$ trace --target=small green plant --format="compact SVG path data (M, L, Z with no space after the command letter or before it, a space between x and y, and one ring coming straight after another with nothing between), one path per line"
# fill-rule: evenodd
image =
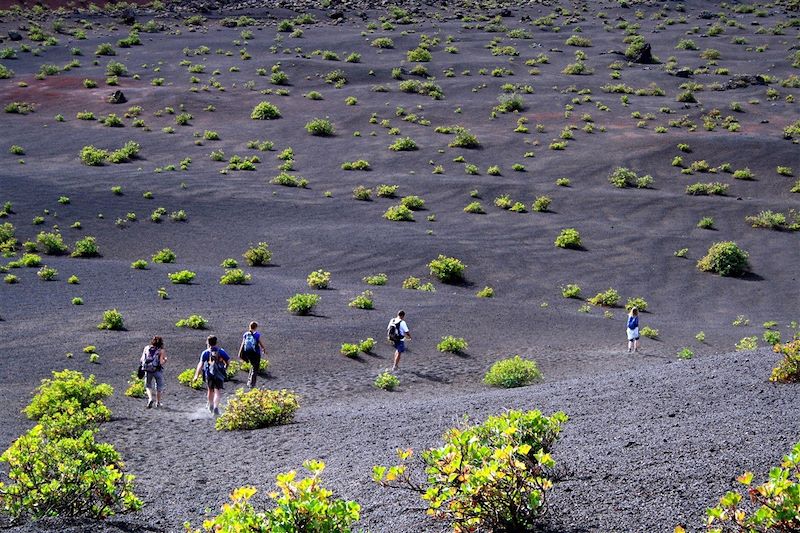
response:
M307 283L310 288L317 289L327 289L329 286L331 278L331 273L320 269L310 273L307 278Z
M358 344L348 343L343 343L340 349L340 353L346 357L351 358L356 358L360 352Z
M298 399L294 393L285 389L276 391L254 388L247 392L239 388L233 397L228 400L225 411L216 421L215 426L217 430L236 430L257 429L277 425L290 423L294 419L294 415L299 406Z
M363 292L348 303L349 306L355 308L360 309L369 310L374 308L373 295L371 291L368 290Z
M400 385L400 380L394 375L387 371L382 371L376 378L374 382L374 386L381 389L388 391L392 391Z
M739 276L745 273L749 269L748 253L740 248L735 242L729 241L724 241L712 244L707 253L703 258L698 261L697 268L703 271L713 272L723 276Z
M443 336L437 346L437 350L444 353L460 354L465 352L468 346L466 339L449 336Z
M444 283L456 283L464 280L464 272L466 265L460 260L456 258L443 255L440 254L437 258L431 261L428 265L431 274Z
M679 359L686 360L692 359L693 355L694 357L694 353L689 347L684 347L677 351L677 356Z
M306 131L312 135L325 137L334 135L335 129L330 120L326 119L314 118L305 125Z
M384 273L381 273L373 275L365 276L362 280L369 285L377 286L381 286L385 285L388 281L388 276Z
M580 286L576 284L568 284L560 287L561 291L562 297L567 298L571 298L578 299L580 298L581 290Z
M782 383L795 383L800 382L800 340L795 340L782 345L777 343L773 348L773 351L784 356L773 370L770 377L770 381Z
M706 336L705 332L701 331L695 335L695 339L699 342L704 343L706 338Z
M711 217L704 217L700 219L701 220L697 223L697 227L701 229L713 229L714 227L714 219Z
M72 305L83 305L83 299L79 297L73 297L71 301Z
M493 288L489 286L485 286L485 287L477 292L476 295L479 298L490 298L494 296L494 290Z
M265 266L269 264L272 257L272 253L269 249L269 244L265 242L259 242L257 245L247 249L243 255L246 262L250 266Z
M555 246L561 248L566 248L579 249L583 246L579 232L573 228L566 228L561 231L554 241Z
M200 330L205 329L208 323L206 319L200 315L192 314L186 318L178 320L175 324L176 327L183 328L187 328L191 329Z
M97 325L98 329L113 330L123 330L123 318L120 312L114 309L104 311L101 323Z
M736 343L735 347L737 351L743 351L754 350L757 348L758 340L757 336L748 336L741 339Z
M425 203L423 199L418 196L414 195L402 197L400 204L404 206L413 211L423 210L425 207Z
M485 214L485 211L482 206L480 202L474 201L465 206L463 210L464 212L474 214Z
M659 334L659 330L648 326L643 326L640 331L641 335L647 338L653 339L657 338Z
M281 117L281 113L278 107L267 101L262 101L254 107L251 113L251 119L256 120L273 120Z
M313 294L296 294L286 300L288 304L287 309L289 312L299 315L309 315L320 299L320 296Z
M602 306L613 307L617 305L619 301L620 297L618 292L614 288L610 288L605 291L597 293L594 297L587 299L588 303L597 306Z
M629 297L626 303L625 308L628 312L635 307L641 312L645 312L648 308L648 304L643 298L639 297Z
M521 358L518 354L513 357L497 361L492 366L484 377L484 383L493 387L510 388L525 386L532 384L538 380L542 379L542 374L535 361Z
M242 270L237 268L233 268L226 271L220 278L219 284L224 285L240 285L245 284L251 280L251 275L246 273Z
M145 383L143 379L139 379L134 372L130 377L128 381L128 388L124 391L125 396L135 398L142 398L146 397L146 392Z
M413 151L419 149L415 141L409 137L403 137L397 139L393 144L389 146L389 149L393 151Z
M44 281L51 281L55 279L59 272L54 268L43 265L37 273L37 276Z
M548 211L549 207L553 200L548 196L543 195L536 198L531 207L532 210L536 212L544 212Z
M183 270L172 273L168 273L167 275L170 280L173 284L189 284L193 281L196 276L195 272L187 270Z
M388 220L395 221L414 221L413 211L407 207L403 205L398 205L389 207L384 214L384 218Z
M617 188L623 188L635 185L638 177L634 171L624 167L617 167L609 177L609 182Z
M205 387L202 379L193 380L196 368L192 367L194 368L189 368L180 373L177 377L178 382L184 385L192 388L196 390L201 390Z
M780 344L781 340L781 335L780 331L768 329L768 330L764 331L762 337L765 343L772 346Z
M48 255L60 255L68 252L68 247L63 243L63 239L61 233L51 232L40 232L37 236L36 242L43 248L43 252Z
M152 261L155 263L174 263L176 259L176 255L170 248L165 248L155 253L152 257Z
M100 254L95 237L87 236L77 241L73 247L72 257L98 257Z

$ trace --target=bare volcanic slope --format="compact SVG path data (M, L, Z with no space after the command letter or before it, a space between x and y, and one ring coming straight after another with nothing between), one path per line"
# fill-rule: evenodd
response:
M12 232L0 288L0 333L13 356L0 358L0 377L7 391L0 445L3 449L30 426L19 413L40 379L66 367L93 373L116 388L107 437L121 450L148 504L135 527L169 531L223 501L229 489L250 482L267 492L277 472L298 468L305 458L325 458L331 487L364 504L364 524L374 531L417 531L436 527L422 520L419 501L400 502L366 482L372 464L390 461L395 446L429 446L464 413L480 418L508 407L562 409L572 416L557 453L570 472L553 499L552 523L564 529L643 531L698 523L703 510L745 469L766 469L796 440L796 421L782 418L794 389L765 385L774 356L764 352L712 355L765 343L763 324L787 341L797 332L798 194L797 13L780 7L690 2L680 6L600 2L585 6L538 5L502 10L440 6L355 12L273 9L186 13L136 8L134 28L111 10L73 13L2 12L0 30L20 34L1 43L0 189L5 234ZM208 333L234 352L242 329L254 318L263 325L271 364L263 386L296 390L302 397L298 419L292 426L239 434L217 434L200 411L203 395L177 384L176 375L194 364ZM142 346L155 333L166 338L168 391L163 411L146 411L141 402L121 396ZM373 388L374 377L391 364L391 348L380 341L374 353L349 359L338 354L342 343L385 336L386 321L404 307L414 336L394 396ZM491 363L516 353L538 361L545 384L512 392L488 391L480 380ZM695 265L713 242L735 241L749 253L749 271L738 278L699 272ZM636 355L624 354L624 306L630 297L647 301L641 324L657 330ZM47 253L41 232L59 234L71 252L80 238L95 236L101 257L81 258ZM220 485L214 485L193 450L216 441L229 451ZM446 285L431 276L427 264L442 253L467 264L465 281ZM299 291L322 296L311 317L286 313L286 299ZM32 249L57 273L51 282L15 262ZM268 243L273 257L267 267L249 267L241 254L259 241ZM251 278L246 285L219 285L225 259L234 259ZM97 331L103 310L116 308L123 314L125 331ZM464 338L470 346L460 355L438 353L436 345L445 334ZM329 290L312 291L305 276L319 268L332 273ZM624 50L649 43L655 62L628 62ZM384 214L402 201L414 207L413 221L390 221ZM587 299L612 287L621 298L613 307L592 306ZM196 313L208 320L205 332L177 328L174 323ZM556 248L555 239L567 227L579 231L581 246ZM281 116L257 121L250 115L261 101L275 105ZM315 118L330 121L333 135L312 135L305 126ZM640 177L615 188L608 180L618 166ZM365 290L373 291L374 311L347 305ZM185 269L197 274L191 285L172 284L166 275ZM166 247L176 252L175 264L154 263L151 256ZM95 344L100 362L91 365L81 349ZM386 273L386 286L367 285L363 277ZM578 300L561 295L568 283L581 287ZM106 97L119 88L128 101L114 105ZM411 276L432 291L402 288ZM276 181L307 180L305 187L285 187ZM675 361L684 346L696 360ZM154 440L158 454L140 451ZM487 285L494 297L475 297ZM464 210L477 201L483 214Z

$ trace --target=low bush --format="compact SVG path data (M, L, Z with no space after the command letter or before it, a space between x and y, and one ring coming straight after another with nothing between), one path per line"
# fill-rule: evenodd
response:
M63 239L61 233L51 232L40 232L37 236L36 241L42 248L44 253L48 255L60 255L68 252L68 247L63 243Z
M374 386L381 389L389 391L393 390L399 386L400 382L399 378L387 371L382 371L376 378L374 382Z
M352 193L354 199L362 201L371 201L372 189L366 187L362 185L359 185L354 188Z
M307 278L307 283L309 287L316 289L325 289L329 286L331 277L331 273L320 269L310 273Z
M463 210L464 212L474 214L485 214L485 211L482 206L480 202L474 201L465 206Z
M52 378L45 378L37 388L36 393L28 406L24 409L24 413L32 420L38 420L47 416L53 416L64 411L64 405L73 405L78 409L84 409L112 395L114 389L109 385L95 382L95 376L91 375L87 378L77 371L66 369L62 371L52 371Z
M223 414L217 418L215 425L216 430L238 430L257 429L277 425L290 423L294 419L294 415L299 406L297 396L292 392L285 389L276 391L254 388L247 392L241 389L237 389L234 396L228 400Z
M121 314L115 309L114 309L104 311L102 321L97 327L98 329L113 330L123 330L123 318Z
M155 263L174 263L176 259L176 255L170 248L165 248L155 253L152 257L152 261Z
M246 274L243 270L236 268L226 271L220 278L219 283L223 285L240 285L245 284L251 280L251 274Z
M614 288L610 288L605 291L597 293L594 297L588 299L589 303L596 306L603 306L612 307L616 306L619 301L620 297L618 292Z
M609 177L609 182L617 188L623 188L635 185L638 177L634 171L624 167L616 167Z
M543 378L542 374L535 361L521 358L518 354L513 357L495 362L484 377L484 383L494 387L509 388L525 386L529 385Z
M128 381L128 387L125 391L125 396L136 398L142 398L146 397L146 391L145 384L144 380L139 378L134 372L130 377Z
M382 37L374 39L371 43L371 46L378 48L385 49L389 49L394 48L394 44L392 39L387 37Z
M267 101L262 101L254 107L251 113L251 119L256 120L269 120L276 119L281 117L281 113L278 107Z
M361 280L370 285L377 286L381 286L385 285L388 281L388 276L384 273L380 273L374 275L366 276Z
M344 162L341 166L342 170L353 171L359 170L360 171L365 171L370 170L370 165L368 161L361 159L356 161L348 162Z
M288 304L287 309L290 312L299 315L308 315L318 303L320 299L320 296L313 294L296 294L286 300Z
M377 186L376 191L377 196L383 198L394 198L399 187L398 185L393 185L383 184Z
M345 356L350 358L354 358L358 356L359 350L360 352L358 344L348 343L343 343L340 349L340 353Z
M686 194L693 195L724 195L728 192L729 185L718 182L701 183L699 182L686 186Z
M775 532L796 530L800 521L800 441L782 459L780 466L772 468L766 481L759 485L753 483L754 476L752 472L746 472L736 478L737 482L745 488L745 495L738 491L730 491L721 497L717 506L707 509L707 528L710 533L722 533L728 531L756 531ZM745 500L750 505L744 505Z
M208 323L208 321L200 315L193 314L188 317L177 321L175 324L176 327L183 327L198 330L205 329Z
M409 137L404 137L402 138L398 138L393 144L389 146L389 149L393 151L413 151L419 149L415 141Z
M316 136L333 136L336 130L330 120L326 119L314 118L305 125L306 132Z
M37 273L37 276L44 281L51 281L55 279L59 272L54 268L43 265Z
M370 310L374 308L373 295L371 291L368 290L363 292L347 304L351 307L366 310Z
M489 286L485 286L485 287L477 292L476 295L479 298L492 298L494 295L494 290L493 288Z
M178 382L193 389L197 390L201 390L205 388L204 384L202 379L193 380L195 374L196 368L192 367L185 370L180 373L177 377Z
M544 212L548 211L549 207L553 200L548 196L540 196L535 199L532 205L532 210L536 212Z
M414 221L413 211L407 207L403 205L398 205L389 207L384 214L384 218L388 220L395 221Z
M738 351L748 351L757 349L758 345L758 340L757 336L748 336L741 339L736 343L735 348Z
M647 338L653 339L657 338L659 334L659 330L648 326L643 326L640 330L641 335Z
M257 245L247 249L243 255L243 257L249 266L265 266L269 264L272 257L272 253L269 249L269 244L265 242L259 242Z
M291 187L305 188L308 184L307 179L303 178L299 178L287 172L282 172L270 181L271 183L284 186Z
M466 340L462 338L457 338L453 336L443 336L437 346L437 350L444 353L450 353L459 354L465 352L468 346L468 344Z
M96 242L96 238L91 236L87 236L78 240L73 247L72 257L97 257L100 255L98 247Z
M765 210L756 215L744 217L745 219L752 227L778 230L795 231L800 230L800 215L790 210L789 217L782 213Z
M561 231L554 241L555 246L562 248L580 249L582 246L581 238L579 232L573 228L566 228Z
M375 344L374 338L368 337L368 338L360 341L358 345L359 350L364 353L371 353L374 348Z
M455 134L454 140L450 142L448 146L452 147L469 148L467 149L480 147L480 143L475 135L470 132L467 128L461 127L456 127L453 131Z
M402 288L405 289L415 290L419 289L420 285L420 279L414 276L410 276L404 280L402 284Z
M739 276L745 273L749 268L749 264L748 260L749 254L738 246L735 242L729 241L723 241L712 244L707 253L703 258L698 261L697 268L703 271L707 271L716 273L722 276Z
M196 273L188 270L183 270L172 273L168 273L167 275L170 280L173 284L189 284L193 281L196 276Z
M626 310L629 311L633 308L636 307L639 312L645 312L648 307L648 303L643 298L639 297L628 297L625 307Z
M425 203L423 199L418 196L414 195L409 195L411 196L406 196L401 199L401 205L404 206L413 211L423 210L425 207Z
M431 261L428 265L431 274L444 283L456 283L464 280L464 273L466 266L462 261L456 258L445 256L440 254L437 258Z
M560 287L563 298L573 298L577 299L580 298L581 290L580 286L576 284L569 284Z
M454 531L533 531L538 520L547 510L545 493L553 486L552 473L555 463L549 453L567 419L564 413L558 412L547 418L539 411L509 411L501 415L491 417L482 424L452 428L444 436L444 446L427 450L421 454L424 469L425 483L418 483L410 471L408 462L412 455L412 450L397 451L402 464L389 467L379 466L373 467L373 480L385 486L418 492L427 503L429 515L451 522Z
M419 47L414 49L407 52L407 60L410 62L428 62L432 60L432 54L428 50L424 48Z
M777 366L773 369L770 377L770 381L784 383L796 383L800 382L800 340L795 340L782 345L777 343L772 350L777 353L783 354L784 357L778 362Z

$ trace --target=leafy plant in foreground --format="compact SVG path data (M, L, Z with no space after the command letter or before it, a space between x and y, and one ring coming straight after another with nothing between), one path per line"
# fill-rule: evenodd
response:
M287 309L289 312L301 315L308 315L320 300L320 296L313 294L296 294L286 300L288 304Z

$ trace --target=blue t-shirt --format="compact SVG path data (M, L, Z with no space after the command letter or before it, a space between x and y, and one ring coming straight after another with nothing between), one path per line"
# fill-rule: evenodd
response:
M210 350L206 349L201 353L200 358L203 364L203 372L205 377L208 378L208 373L207 364L209 360L210 356ZM217 348L218 355L222 357L227 365L230 359L229 355L221 348Z
M638 328L639 322L638 316L629 316L628 319L627 324L627 328L632 330Z
M261 351L259 343L260 338L261 334L259 331L254 331L253 334L255 341L255 349L256 353L260 356L261 355ZM243 341L249 330L245 332L242 334Z

